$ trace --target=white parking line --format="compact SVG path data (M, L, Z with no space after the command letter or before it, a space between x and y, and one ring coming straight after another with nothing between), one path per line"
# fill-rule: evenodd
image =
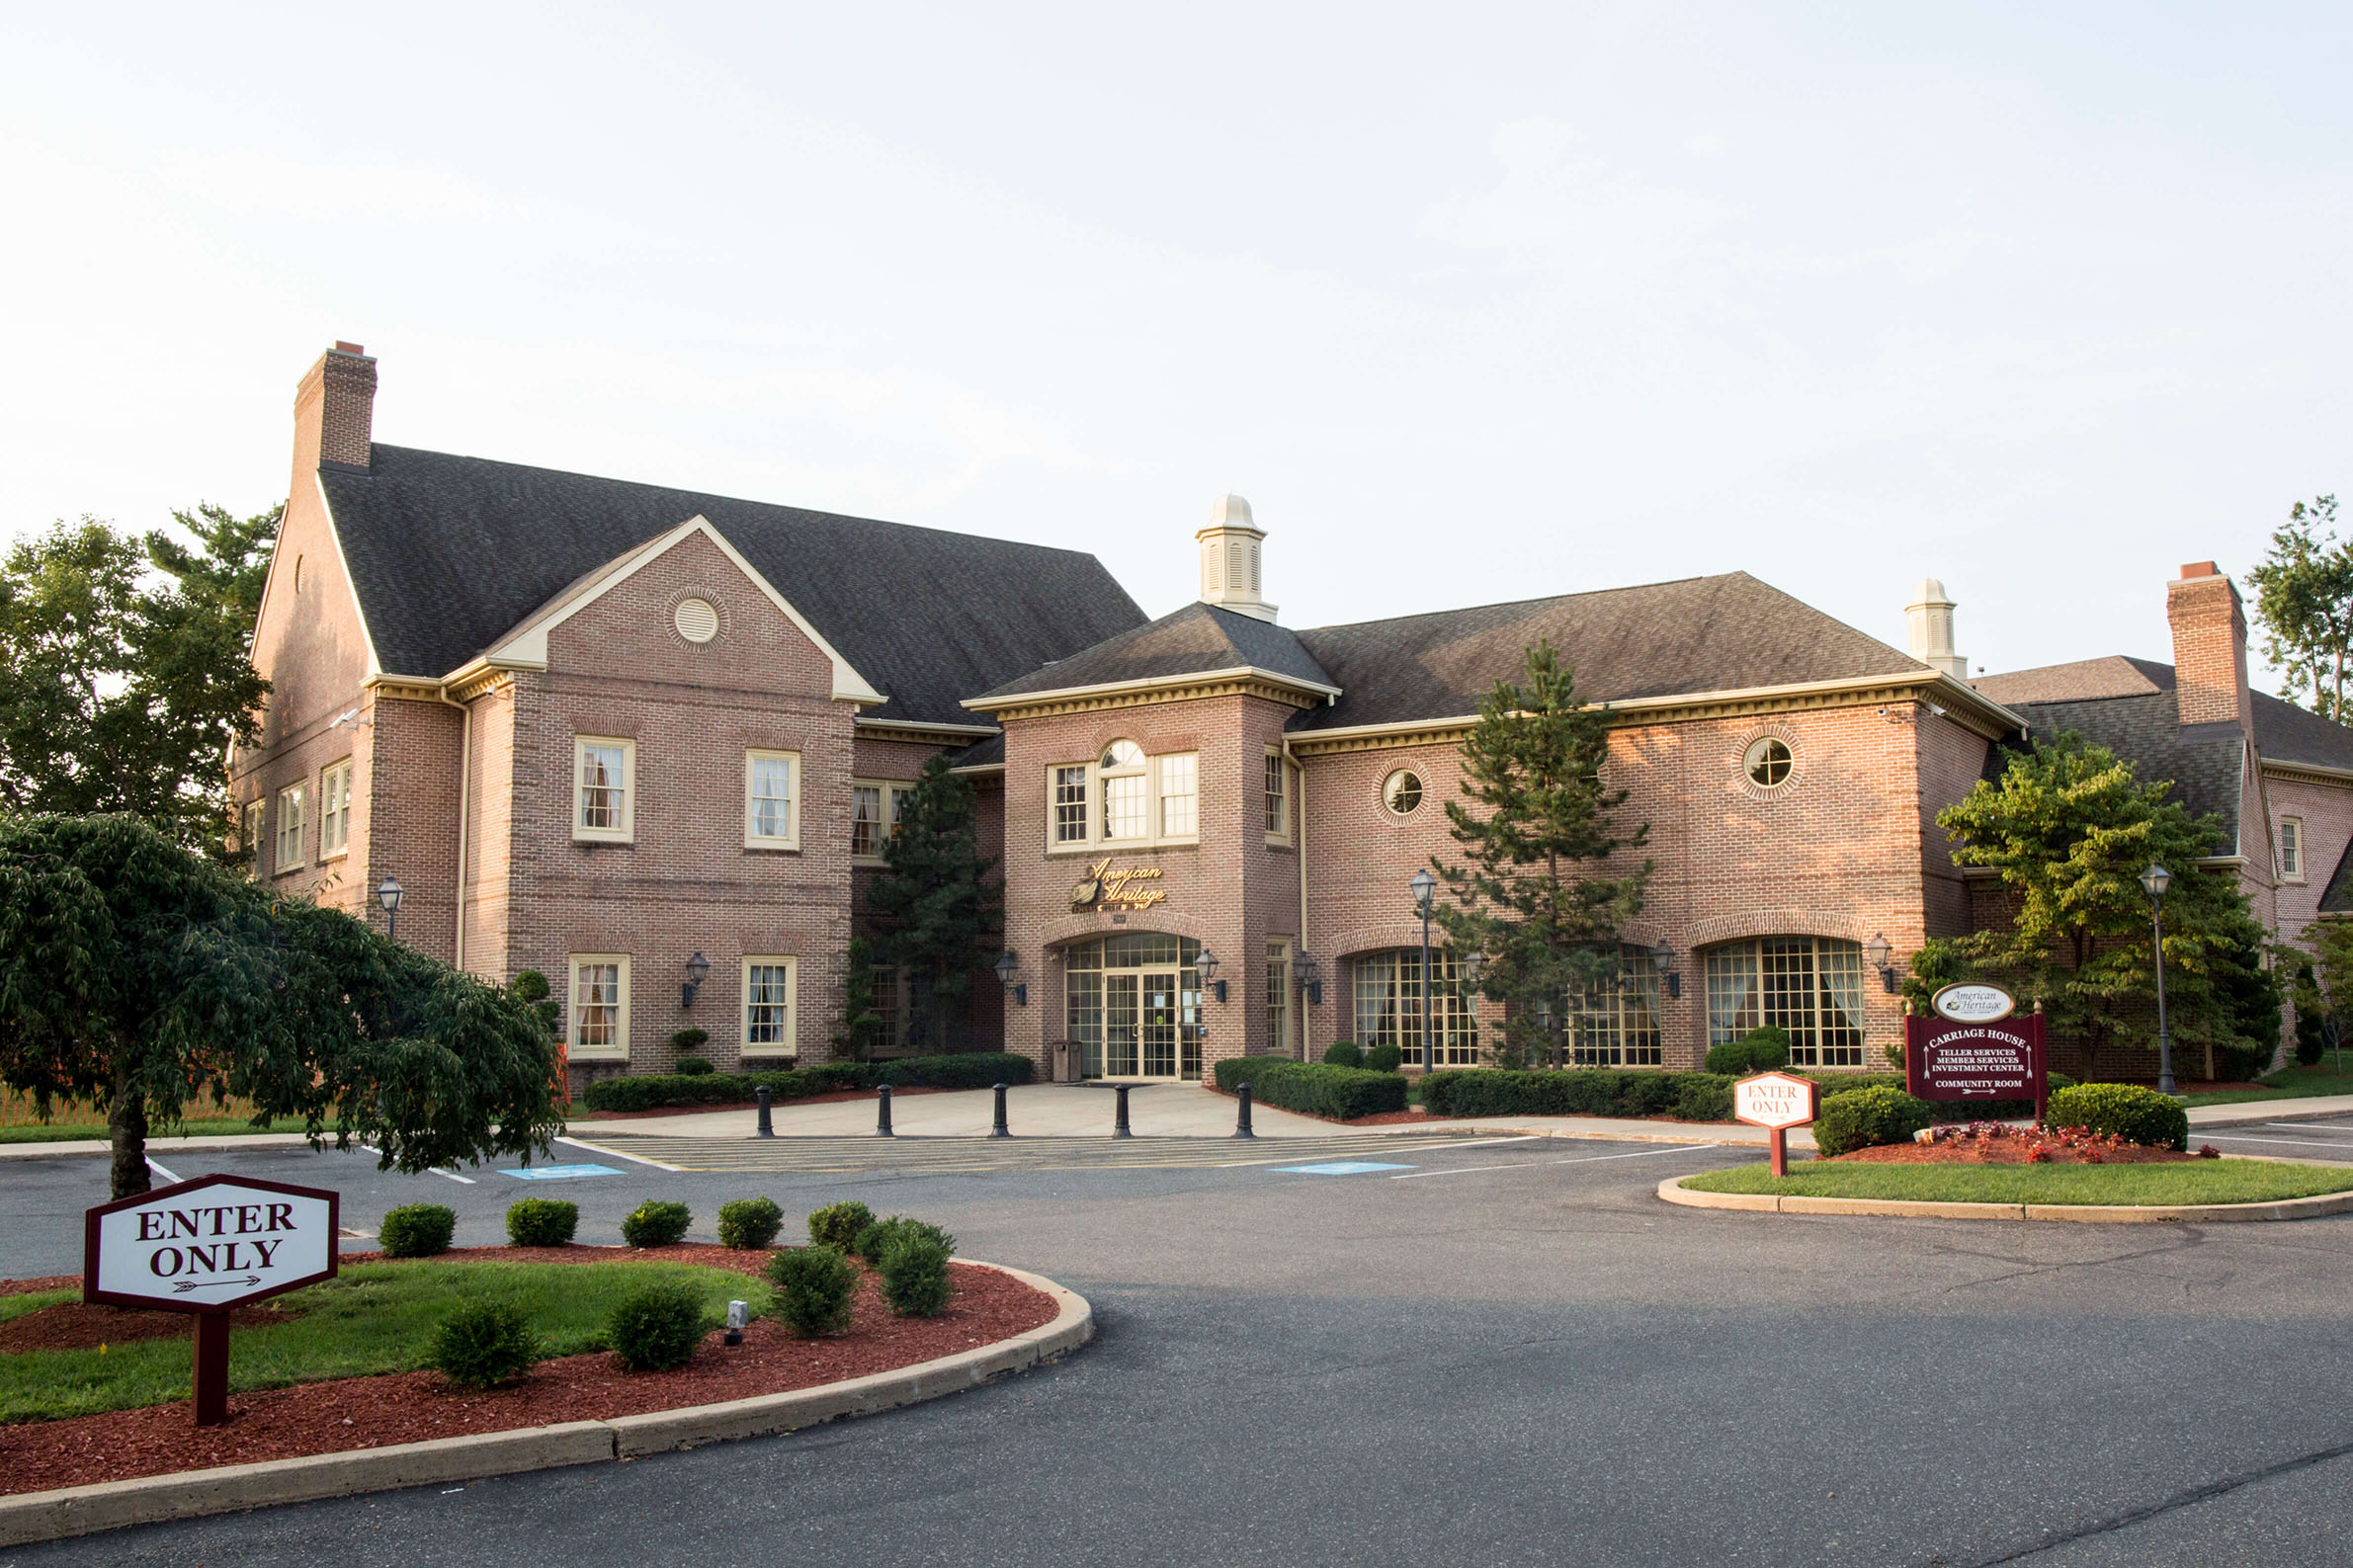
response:
M2299 1129L2340 1131L2353 1133L2353 1125L2318 1122L2273 1122L2262 1124L2271 1127Z
M1561 1160L1526 1162L1414 1173L1390 1177L1391 1180L1405 1180L1511 1169L1645 1157L1658 1154L1690 1152L1720 1146L1714 1143L1651 1149L1612 1155L1575 1157Z
M432 1174L441 1176L463 1185L476 1185L475 1180L458 1174L454 1171L435 1168L429 1168ZM380 1153L374 1146L368 1145L363 1141L355 1140L355 1146L369 1153Z
M148 1156L145 1160L146 1165L155 1173L163 1177L167 1185L177 1185L182 1179Z
M2256 1141L2275 1144L2335 1149L2353 1151L2353 1144L2343 1142L2302 1139L2288 1139L2246 1134L2206 1133L2201 1136L2226 1141Z

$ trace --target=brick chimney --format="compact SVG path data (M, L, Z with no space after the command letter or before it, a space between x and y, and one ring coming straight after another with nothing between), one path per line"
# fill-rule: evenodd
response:
M364 470L372 466L372 422L378 364L357 344L339 341L312 366L298 384L295 406L294 477L298 486L307 484L309 475L325 462Z
M2246 653L2246 621L2237 591L2212 560L2182 565L2180 578L2168 584L2167 610L2173 642L2180 725L2233 722L2244 728L2252 724Z

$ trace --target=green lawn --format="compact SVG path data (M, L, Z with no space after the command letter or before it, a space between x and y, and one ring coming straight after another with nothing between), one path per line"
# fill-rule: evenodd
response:
M105 1122L60 1122L0 1126L0 1144L85 1140L108 1141L112 1135ZM282 1121L268 1128L255 1127L244 1117L192 1118L167 1131L152 1132L155 1139L182 1135L205 1136L298 1132L304 1129L299 1121Z
M1709 1192L1866 1198L2065 1204L2169 1204L2257 1202L2353 1190L2353 1168L2326 1168L2233 1159L2163 1165L2003 1165L1983 1166L1795 1162L1787 1179L1774 1179L1767 1164L1746 1165L1690 1178L1685 1187Z
M2314 1067L2291 1067L2260 1080L2264 1087L2258 1090L2201 1093L2182 1097L2187 1106L2228 1105L2275 1099L2343 1095L2353 1095L2353 1072L2341 1076L2332 1071L2335 1053L2329 1053ZM2353 1053L2348 1053L2348 1066L2353 1068Z
M230 1339L231 1390L275 1387L330 1378L414 1369L433 1327L451 1306L462 1299L510 1299L526 1311L549 1357L601 1350L606 1319L622 1297L646 1284L684 1280L703 1291L708 1326L720 1326L728 1299L745 1299L756 1317L769 1311L773 1296L765 1281L725 1270L656 1262L578 1265L415 1262L347 1266L336 1279L277 1299L304 1315L287 1324L233 1331ZM72 1416L190 1398L192 1341L175 1337L90 1350L0 1355L0 1422ZM80 1295L71 1289L0 1298L0 1320Z

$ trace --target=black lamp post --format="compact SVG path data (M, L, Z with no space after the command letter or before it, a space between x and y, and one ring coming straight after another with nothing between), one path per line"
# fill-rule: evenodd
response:
M683 1011L692 1006L711 970L711 964L701 951L697 949L685 965L686 978L681 987L681 1007Z
M1007 949L992 967L1002 986L1012 997L1016 1006L1026 1006L1026 982L1017 981L1015 977L1019 968L1018 955Z
M2172 1071L2162 953L2161 900L2171 881L2171 873L2160 865L2152 863L2139 880L2151 898L2154 939L2152 949L2156 994L2160 1062L2158 1092L2170 1096L2177 1092Z
M1422 931L1420 982L1425 1072L1436 1070L1436 1045L1432 1028L1433 1023L1430 927L1436 880L1424 867L1416 871L1409 884L1421 922Z
M403 897L403 890L395 876L388 874L376 891L376 900L387 913L387 940L396 941L396 914Z

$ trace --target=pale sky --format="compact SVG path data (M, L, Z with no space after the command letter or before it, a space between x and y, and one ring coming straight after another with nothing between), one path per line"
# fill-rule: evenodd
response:
M1195 597L1192 534L1223 491L1247 495L1268 532L1266 590L1295 627L1742 568L1899 647L1911 585L1935 573L1958 599L1961 651L1992 671L2120 651L2167 659L2162 583L2192 559L2243 575L2294 499L2348 483L2349 11L2342 7L2106 5L713 5L6 7L0 22L0 533L87 512L140 528L201 499L257 511L285 494L294 380L332 339L358 340L380 359L379 440L1093 550L1154 615Z

